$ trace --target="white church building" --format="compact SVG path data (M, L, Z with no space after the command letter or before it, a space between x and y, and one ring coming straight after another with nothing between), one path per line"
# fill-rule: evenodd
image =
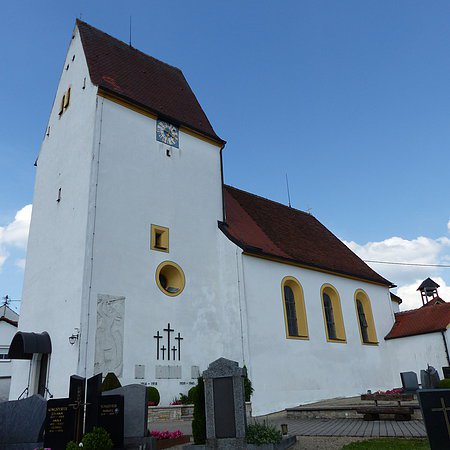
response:
M11 344L10 355L14 360L10 399L39 392L45 396L66 397L69 376L114 372L123 384L138 383L156 386L165 405L181 392L186 392L212 361L222 356L246 365L254 387L253 410L258 415L325 398L356 395L369 389L386 389L399 385L398 367L390 362L385 337L394 325L394 307L388 288L393 285L371 269L312 215L223 184L222 153L226 142L218 137L180 70L153 58L83 22L76 22L38 159L19 331Z

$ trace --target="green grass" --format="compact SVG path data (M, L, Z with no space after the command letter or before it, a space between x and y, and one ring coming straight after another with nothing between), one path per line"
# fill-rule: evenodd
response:
M344 446L341 450L403 450L401 449L410 450L429 450L430 448L427 439L414 439L392 438L383 438L381 439L373 439L351 443Z

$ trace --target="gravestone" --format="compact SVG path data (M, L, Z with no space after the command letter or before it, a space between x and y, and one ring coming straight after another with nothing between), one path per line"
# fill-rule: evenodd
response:
M138 384L133 384L108 391L103 393L104 396L115 395L115 394L124 396L124 437L143 437L147 434L148 420L148 402L147 389L145 386Z
M84 411L86 380L85 378L77 375L73 375L70 377L69 392L69 397L70 403L73 409L75 409L74 441L79 442L83 435Z
M209 365L208 369L203 372L205 387L206 425L207 448L228 449L226 448L241 449L246 448L245 436L246 432L246 420L244 394L244 386L243 382L245 374L245 370L239 367L237 362L231 361L224 358L220 358Z
M73 406L72 400L68 398L61 399L51 399L47 401L47 410L45 428L44 447L47 448L64 449L69 441L76 439L76 410Z
M442 367L443 375L444 378L450 378L450 367Z
M400 373L403 388L405 392L415 392L419 389L418 378L417 380L417 375L416 373L411 371L412 372L404 372Z
M34 395L21 400L9 401L0 403L0 450L5 448L21 450L32 450L42 446L44 426L45 422L47 401L41 395Z
M92 377L87 380L86 406L85 427L85 432L91 432L93 428L98 426L99 410L101 395L102 374L101 373Z
M432 450L448 450L450 447L450 389L433 389L431 390L420 390L417 392L422 413L431 449Z
M422 389L434 389L438 387L440 379L438 374L435 368L431 366L428 366L427 370L421 370L420 374L421 378L421 383Z
M122 448L124 441L124 398L120 395L106 395L101 398L99 408L99 426L105 429L109 433L114 445L114 448Z

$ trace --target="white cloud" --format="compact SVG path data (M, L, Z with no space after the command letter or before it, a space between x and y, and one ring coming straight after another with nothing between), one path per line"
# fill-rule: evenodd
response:
M23 269L25 268L26 259L24 258L20 258L15 261L15 264L18 268Z
M0 228L0 270L9 256L8 247L16 247L22 249L26 249L27 243L32 210L32 205L30 204L25 206L16 213L14 220L5 226Z
M355 242L343 242L365 261L380 261L422 264L448 264L450 260L450 238L442 237L435 239L421 236L415 239L409 240L399 237L393 237L377 242L369 242L362 245ZM437 267L429 267L381 264L368 262L371 267L381 275L398 286L397 293L404 301L400 308L404 310L418 307L422 305L420 295L416 290L423 280L430 277L440 285L439 294L445 300L450 301L450 269L444 269Z
M450 232L450 219L447 224L448 231Z

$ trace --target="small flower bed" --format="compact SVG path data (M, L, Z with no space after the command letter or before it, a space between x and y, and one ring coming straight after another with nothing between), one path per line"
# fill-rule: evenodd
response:
M148 401L147 405L150 406L157 406L157 403L153 401Z
M183 434L180 430L172 431L174 432L166 431L152 430L151 432L150 430L150 435L158 440L171 439L175 439L183 436Z
M393 394L401 394L404 392L403 388L395 388L393 389L384 391L380 390L379 390L373 393L376 394L390 395Z

